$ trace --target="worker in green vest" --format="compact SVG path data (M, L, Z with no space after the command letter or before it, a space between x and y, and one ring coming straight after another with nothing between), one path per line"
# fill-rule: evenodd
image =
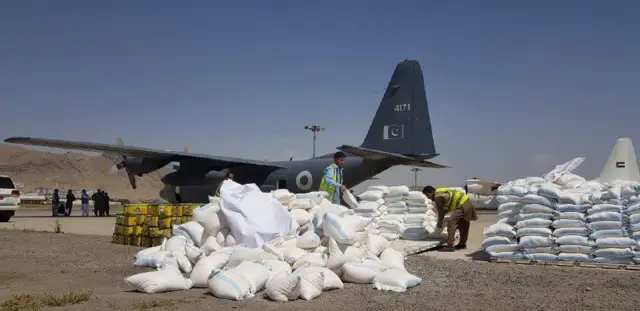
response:
M438 213L438 219L436 232L442 232L444 218L447 213L450 213L450 218L447 223L447 239L446 246L440 250L451 252L457 250L466 249L466 243L468 238L470 227L470 221L474 221L478 219L475 209L466 193L460 189L450 188L435 188L431 186L425 186L423 192L429 199L433 201ZM455 231L460 230L460 240L458 244L454 246L455 240Z
M324 191L328 193L327 198L330 201L335 204L340 204L341 197L341 193L348 190L343 183L343 169L345 161L345 154L342 152L336 152L334 155L334 163L325 168L323 177L321 179L319 189L320 191Z
M216 190L215 195L216 197L220 197L220 190L222 185L224 181L221 181L218 186ZM232 181L233 179L233 175L230 171L228 172L227 172L225 176L225 180L229 180Z

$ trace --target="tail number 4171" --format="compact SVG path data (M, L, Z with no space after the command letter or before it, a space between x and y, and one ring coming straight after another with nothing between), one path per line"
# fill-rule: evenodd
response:
M411 104L397 104L394 109L395 112L408 111L412 110L411 109Z

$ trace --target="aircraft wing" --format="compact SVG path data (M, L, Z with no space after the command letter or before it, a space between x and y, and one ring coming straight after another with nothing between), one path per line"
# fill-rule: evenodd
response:
M11 137L4 140L8 143L59 148L63 149L80 150L94 152L99 152L123 155L133 157L159 158L166 159L171 162L179 162L185 160L194 160L211 162L219 166L250 165L281 168L272 162L259 161L244 159L183 152L153 149L138 147L84 142L60 140L43 138L25 137Z
M343 145L337 148L340 150L368 160L374 160L389 159L400 165L404 165L434 168L450 168L447 166L424 160L426 158L431 159L439 154L435 154L426 156L416 157L393 153L383 151L347 145Z

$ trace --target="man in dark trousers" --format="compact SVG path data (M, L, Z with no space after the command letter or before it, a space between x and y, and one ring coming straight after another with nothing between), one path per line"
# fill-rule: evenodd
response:
M58 207L60 203L60 198L58 189L54 189L54 190L51 201L52 207L52 217L56 217L57 215Z
M91 199L94 203L94 214L96 217L99 216L100 202L101 189L97 189L97 191L96 192L92 194Z
M110 199L110 198L107 192L103 192L103 201L104 199L103 205L104 203L103 212L103 216L109 216L110 208L110 203L109 205Z

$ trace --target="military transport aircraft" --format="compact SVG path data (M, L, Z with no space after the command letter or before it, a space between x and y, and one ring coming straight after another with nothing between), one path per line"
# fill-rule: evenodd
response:
M233 173L234 180L240 183L255 183L264 191L280 188L285 188L294 193L307 192L317 190L324 170L333 160L333 152L313 159L282 161L261 161L184 152L158 150L131 146L125 146L120 140L116 145L27 137L11 137L4 141L9 143L101 152L118 155L121 160L116 166L117 169L124 169L129 177L132 187L136 188L135 176L142 176L159 169L173 162L180 162L175 167L177 171L166 174L162 179L165 186L159 196L170 202L207 202L207 195L211 195L230 169ZM344 183L349 189L396 165L419 166L433 168L446 168L446 166L427 161L437 156L435 148L422 71L419 62L415 60L405 60L397 64L364 142L360 146L344 145L336 148L346 153Z

